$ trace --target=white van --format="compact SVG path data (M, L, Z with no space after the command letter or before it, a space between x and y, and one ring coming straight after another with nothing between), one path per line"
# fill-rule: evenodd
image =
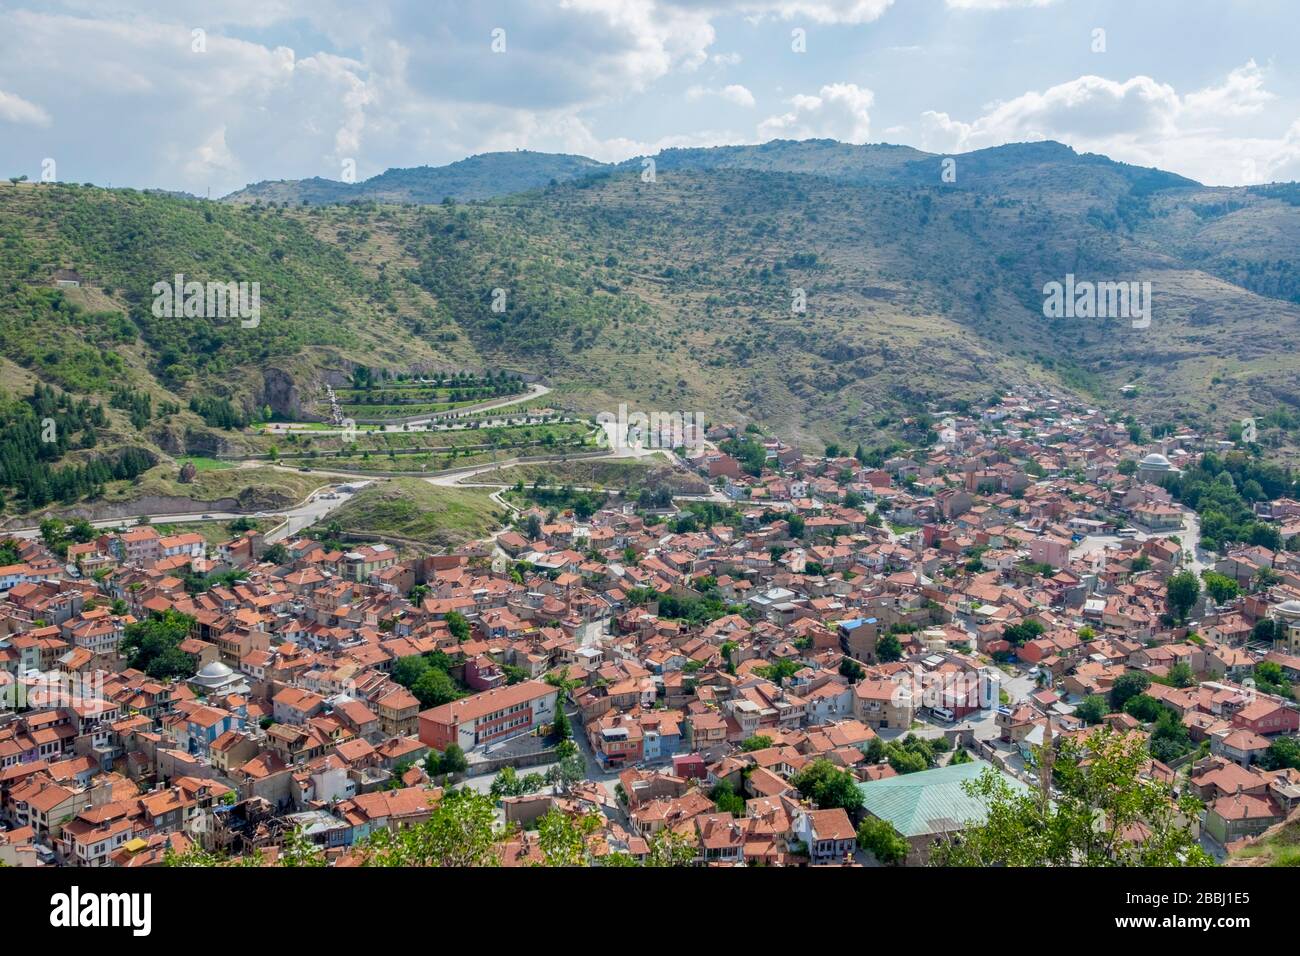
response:
M941 721L949 723L955 721L955 716L953 712L946 708L930 708L930 712L932 716Z

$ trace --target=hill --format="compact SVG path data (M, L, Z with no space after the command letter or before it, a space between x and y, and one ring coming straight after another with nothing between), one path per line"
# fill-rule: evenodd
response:
M585 157L559 154L547 154L521 150L478 155L445 166L390 169L370 179L353 184L319 178L259 182L224 197L223 201L233 203L288 203L292 205L311 205L367 201L398 204L404 203L433 204L448 199L459 201L478 200L543 187L554 181L563 181L601 170L605 165Z
M71 440L45 453L51 468L138 449L118 471L173 467L179 455L237 455L264 448L243 426L270 417L320 421L330 413L326 387L354 387L358 368L375 369L385 383L438 370L545 377L549 404L587 414L619 407L700 412L708 422L752 422L814 447L827 440L881 445L922 439L929 416L1029 379L1064 387L1153 427L1189 427L1216 435L1245 414L1267 415L1264 443L1294 447L1300 403L1293 344L1300 329L1300 188L1293 184L1221 190L1048 143L1019 144L955 156L955 181L944 181L942 158L900 146L778 141L764 145L660 152L652 182L637 159L612 167L578 157L525 153L490 154L436 169L392 170L360 186L389 199L302 206L253 201L216 203L154 193L65 185L0 186L0 386L24 435L41 420L29 396L38 382L89 406L65 408ZM1067 278L1151 283L1153 321L1139 329L1126 319L1044 317L1044 285ZM261 290L260 323L155 315L153 287L179 273L197 281L257 281ZM56 498L96 493L104 468L61 480ZM417 390L430 409L443 407L452 394L429 384ZM26 492L12 492L11 510L29 509ZM440 201L452 189L473 201Z
M498 527L505 509L498 506L484 490L440 487L418 478L400 478L374 484L362 489L330 516L329 525L337 524L343 531L360 535L385 535L415 541L434 547L451 547L485 536Z
M1300 811L1296 811L1286 820L1272 827L1251 843L1233 853L1227 862L1228 866L1253 866L1289 867L1300 866Z

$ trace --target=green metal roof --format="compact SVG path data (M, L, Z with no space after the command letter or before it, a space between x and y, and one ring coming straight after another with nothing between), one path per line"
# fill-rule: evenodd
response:
M962 786L964 782L977 778L987 769L996 769L989 762L977 759L971 762L861 783L859 787L864 797L863 808L874 816L889 821L899 833L908 838L948 832L983 823L985 819L985 806L982 801L967 794ZM1017 791L1028 790L1018 780L1003 774L1004 779Z

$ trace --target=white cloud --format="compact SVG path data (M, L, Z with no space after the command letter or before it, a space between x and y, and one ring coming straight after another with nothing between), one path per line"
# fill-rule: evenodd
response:
M44 127L48 126L51 121L49 114L41 107L15 94L0 90L0 122L6 122Z
M872 90L849 83L835 83L822 86L817 95L799 94L790 99L792 109L785 113L771 116L760 122L758 129L759 139L782 138L790 139L831 138L858 144L867 142L870 134L870 108L875 100Z
M786 20L801 18L820 24L862 24L877 21L890 7L894 0L662 0L658 5L662 8L674 7L706 11L711 14L740 14L756 19L775 18Z
M990 11L1019 8L1044 7L1052 5L1058 0L946 0L946 6L951 9Z
M1296 160L1296 128L1279 138L1261 137L1238 127L1240 120L1258 116L1274 96L1264 88L1264 74L1253 60L1232 71L1223 83L1181 95L1170 85L1142 75L1119 82L1088 74L1041 91L1031 91L992 106L972 121L963 121L938 110L923 112L914 138L919 147L939 152L961 152L1013 142L1055 139L1082 151L1098 152L1122 161L1172 170L1213 185L1236 185L1251 181L1279 177Z
M1273 94L1264 89L1264 73L1252 59L1242 66L1232 70L1224 84L1188 94L1182 103L1189 113L1205 115L1212 118L1249 115L1261 112L1265 105L1276 98Z
M690 87L687 91L687 99L698 100L706 97L715 96L741 107L751 108L756 105L755 98L749 89L739 84L731 84L724 87L715 89L697 85Z
M9 17L13 29L0 36L0 61L45 90L46 107L58 118L42 136L39 154L54 157L69 178L132 183L219 193L244 184L261 170L277 168L283 176L337 175L340 157L354 154L362 137L368 107L377 93L361 63L330 54L299 57L288 47L270 47L209 32L205 52L192 51L190 27L139 20L120 22L17 11ZM78 70L66 70L65 63L79 63Z

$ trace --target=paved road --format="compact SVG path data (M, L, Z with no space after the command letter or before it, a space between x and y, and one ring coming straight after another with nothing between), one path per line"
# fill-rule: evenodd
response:
M973 730L977 740L989 740L998 737L1000 732L996 725L996 705L990 709L973 714L963 720L950 724L928 721L921 727L914 730L885 730L879 735L885 739L894 739L913 733L922 738L935 738L943 736L946 730ZM1009 673L1001 668L994 666L994 670L1000 674L1000 688L1005 691L1013 704L1024 700L1035 688L1035 680L1025 671L1018 674Z
M1215 558L1213 554L1202 549L1199 544L1201 534L1199 517L1192 511L1185 514L1184 524L1182 530L1149 533L1140 530L1133 540L1144 541L1153 538L1177 538L1181 542L1185 559L1185 567L1199 576L1202 571L1213 566ZM1070 552L1071 559L1086 557L1107 549L1117 547L1124 540L1114 535L1090 535L1081 540Z
M432 424L435 428L448 427L452 429L474 427L470 424L445 426L434 423L454 422L461 418L481 412L503 408L542 397L552 391L549 387L534 383L525 394L480 403L455 410L429 415L398 418L385 422L381 428L368 428L364 431L429 431ZM344 434L344 429L322 429L305 427L300 423L271 423L265 428L268 434L282 435L294 432L304 432L314 435ZM494 419L481 422L479 427L489 427L515 422L513 419Z
M272 514L282 516L285 520L266 535L267 543L273 543L291 536L314 523L347 501L352 495L340 493L337 498L330 499L322 496L323 488L315 491L306 499L295 507L257 515L269 518ZM251 516L247 513L214 511L176 514L155 514L96 520L90 523L97 529L110 529L135 526L144 517L151 523L159 522L167 524L213 521L224 522ZM39 537L39 527L7 530L0 533L16 537L29 539Z
M286 520L266 535L269 544L296 535L348 501L350 494L340 493L334 498L323 497L331 485L322 485L296 506L288 509L277 509L273 512ZM134 526L142 519L167 523L211 521L230 521L249 514L232 512L192 512L194 513L133 515L92 521L92 526L100 530ZM411 474L435 485L447 487L493 487L492 499L507 508L516 510L500 496L507 484L464 481L484 473L508 466L502 462L493 462L445 473L425 476ZM632 446L615 447L608 455L588 458L574 458L567 453L531 461L525 464L543 464L566 461L591 461L635 459L661 454L673 462L678 461L671 451L643 447L638 443ZM325 479L340 479L339 483L370 483L389 479L359 472L313 468L311 473ZM2 530L0 534L24 538L39 537L39 526ZM674 495L678 499L727 501L720 491L712 490L706 495ZM249 459L235 463L237 468L268 467L267 461ZM269 465L277 470L299 473L302 469L279 465ZM604 490L578 488L574 490ZM534 386L547 391L545 386Z

